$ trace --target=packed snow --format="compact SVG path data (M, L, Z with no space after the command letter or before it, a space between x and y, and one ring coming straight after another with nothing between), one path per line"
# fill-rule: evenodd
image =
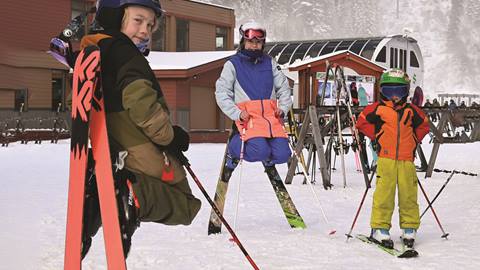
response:
M242 171L240 200L236 230L241 242L261 269L289 270L328 269L480 269L480 260L477 250L480 240L480 178L462 175L455 175L434 205L443 227L450 235L449 240L441 240L441 232L430 212L423 217L416 244L420 257L413 259L398 259L376 248L354 239L347 242L344 234L348 232L365 187L362 175L356 172L353 154L347 155L347 188L343 188L339 160L332 180L333 190L323 190L319 173L317 183L314 188L320 199L330 224L326 224L309 187L302 184L302 176L296 176L292 185L286 185L308 227L304 229L291 229L287 223L272 189L260 164L246 162L233 173L225 210L225 217L233 227L234 203L241 169ZM15 143L0 149L0 170L2 174L2 195L0 199L0 212L2 216L0 235L0 269L61 269L63 265L67 200L69 152L69 140L54 144L44 143L40 145ZM225 229L220 235L207 236L207 225L211 208L191 178L193 193L204 202L202 208L191 226L167 226L144 222L134 235L132 249L126 263L129 269L200 269L217 270L252 269L239 248L229 241L230 236ZM188 153L193 169L209 193L213 197L225 144L192 144ZM436 167L449 170L453 169L480 173L479 155L480 143L462 145L441 145ZM107 269L101 229L95 238L90 251L83 263L83 269ZM370 190L353 233L369 233L369 218L373 192ZM434 173L432 178L423 180L424 174L418 173L431 199L449 176L444 173ZM392 232L395 243L399 246L398 212L394 212ZM427 205L420 191L419 199L421 211ZM286 165L277 166L283 178L286 173ZM424 144L425 151L428 157L432 145ZM327 235L331 228L338 230L334 236Z

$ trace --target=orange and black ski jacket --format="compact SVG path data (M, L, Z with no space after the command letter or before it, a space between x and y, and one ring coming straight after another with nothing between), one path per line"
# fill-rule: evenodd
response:
M376 141L378 146L377 150L378 156L396 160L408 160L413 161L415 157L415 152L417 144L422 141L424 137L429 131L428 119L422 110L413 104L407 103L400 105L394 106L392 101L380 101L367 106L359 116L356 126L358 130L367 136L372 140Z

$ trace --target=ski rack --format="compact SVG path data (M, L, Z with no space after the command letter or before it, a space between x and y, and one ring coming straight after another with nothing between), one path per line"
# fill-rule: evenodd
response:
M350 102L351 98L346 87L342 67L338 65L331 66L327 61L325 80L323 86L322 95L317 97L319 104L323 104L326 83L331 71L336 82L336 104L333 106L321 106L309 105L306 110L296 109L293 112L300 115L300 118L304 117L298 137L296 141L294 152L301 153L305 146L308 150L307 172L312 164L312 180L314 183L315 154L317 155L321 173L323 185L325 189L331 188L331 150L333 146L333 142L337 135L340 147L339 150L341 156L343 179L343 186L346 187L346 175L343 154L344 156L344 147L349 147L344 142L343 138L349 135L342 132L344 129L349 127L352 132L351 136L361 145L360 149L366 150L365 145L359 141L354 124L356 120L354 114L362 111L364 107L354 107L349 104L343 106L340 102L340 97L343 93L347 98L346 102ZM292 156L285 182L287 184L291 184L298 164L298 160L296 156ZM320 126L320 122L324 122L325 116L329 116L329 121ZM329 142L324 147L324 137L329 136ZM360 156L360 162L362 162L362 171L366 171L361 155ZM365 182L368 187L368 173L365 177ZM292 119L295 116L291 115Z
M430 121L429 121L431 140L434 144L432 150L427 166L426 171L425 178L431 177L433 173L436 160L439 150L440 144L460 144L471 143L480 141L480 107L471 107L451 109L447 107L423 107L422 109L429 117ZM465 128L460 132L454 131L459 127ZM467 126L469 131L466 131Z
M480 141L480 107L450 109L443 107L423 107L422 110L428 115L430 119L429 123L431 140L434 144L428 162L420 143L416 149L421 165L419 171L426 172L426 178L431 176L434 172L434 168L440 145L445 144L460 144L471 143ZM336 111L335 105L329 106L317 106L311 105L304 109L293 109L293 114L298 116L303 119L300 132L296 141L295 148L298 154L302 152L298 149L306 148L308 150L307 167L310 171L311 165L316 166L311 161L317 153L321 172L324 167L326 170L322 175L323 184L326 189L331 187L331 177L329 169L329 163L326 156L328 155L328 145L323 145L323 138L337 132L333 126L337 123L331 120L320 126L318 121L311 121L311 119L320 119L326 116L334 115ZM291 184L294 176L298 161L293 155L285 181L286 184ZM342 121L347 118L347 106L341 104L340 111ZM456 127L461 127L469 124L469 134L463 130L460 134L454 131ZM365 108L359 105L351 107L353 113L360 113ZM431 121L433 114L436 114L438 121ZM311 180L315 182L314 175Z

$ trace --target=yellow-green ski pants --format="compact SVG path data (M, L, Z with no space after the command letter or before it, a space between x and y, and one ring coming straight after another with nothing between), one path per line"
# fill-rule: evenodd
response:
M395 205L395 199L396 187L398 183L398 196L400 228L411 228L418 229L420 224L419 211L419 206L417 202L417 183L418 179L416 175L416 169L413 161L402 161L385 158L378 158L377 169L377 176L376 187L373 198L373 204L371 216L371 227L376 228L391 229L391 219Z

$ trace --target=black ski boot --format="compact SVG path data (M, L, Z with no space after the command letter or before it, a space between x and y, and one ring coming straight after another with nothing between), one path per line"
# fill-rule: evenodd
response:
M92 242L92 237L95 236L102 224L101 221L100 209L97 186L95 174L94 169L94 162L91 150L89 153L88 167L86 175L85 188L84 208L83 215L82 242L81 257L84 258L88 252Z
M135 182L135 176L130 172L126 170L122 170L117 173L115 178L117 202L119 214L120 230L121 230L123 249L125 258L127 258L131 245L131 238L136 230L140 225L140 221L138 217L138 210L135 202L135 198L131 184Z

